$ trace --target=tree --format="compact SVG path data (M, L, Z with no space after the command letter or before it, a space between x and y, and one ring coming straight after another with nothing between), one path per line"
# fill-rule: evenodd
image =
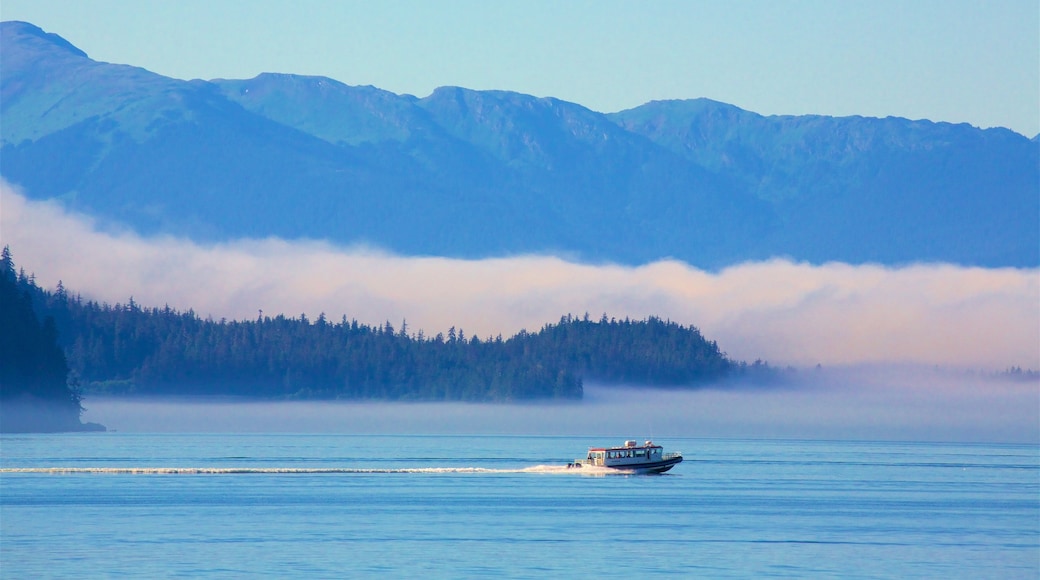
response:
M69 369L65 355L58 343L58 331L54 318L49 316L40 322L33 308L32 289L38 290L31 278L19 278L14 275L13 261L9 248L5 247L0 255L0 432L46 432L80 430L84 428L79 419L82 409L79 393L69 383Z

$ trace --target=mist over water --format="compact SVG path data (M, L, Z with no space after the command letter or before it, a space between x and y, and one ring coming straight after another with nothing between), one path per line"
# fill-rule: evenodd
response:
M578 402L513 404L344 402L340 401L272 402L90 399L85 420L100 422L119 432L302 433L590 436L589 444L618 443L624 439L713 438L745 438L1040 443L1040 384L950 373L928 369L866 367L802 371L789 384L765 387L732 385L691 390L677 390L587 385L585 399Z

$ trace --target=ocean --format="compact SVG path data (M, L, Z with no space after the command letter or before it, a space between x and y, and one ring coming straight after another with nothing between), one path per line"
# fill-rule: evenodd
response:
M589 578L600 577L775 578L1040 578L1040 451L1036 445L678 438L658 438L667 451L682 451L686 460L664 475L592 474L564 467L591 446L618 444L632 434L616 437L409 435L99 433L51 435L5 435L0 438L0 570L1 578L417 578Z

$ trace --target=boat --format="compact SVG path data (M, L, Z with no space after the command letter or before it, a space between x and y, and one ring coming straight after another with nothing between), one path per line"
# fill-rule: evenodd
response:
M678 452L665 453L663 447L648 440L640 447L635 440L624 441L624 446L612 447L595 447L589 448L587 455L584 459L576 459L566 467L574 469L588 468L605 468L634 473L664 473L683 460L682 454Z

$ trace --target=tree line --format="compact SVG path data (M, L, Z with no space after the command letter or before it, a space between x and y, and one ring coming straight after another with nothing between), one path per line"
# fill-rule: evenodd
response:
M68 292L60 282L54 292L40 288L31 275L16 271L9 252L5 247L2 265L42 318L53 321L52 333L66 356L71 378L89 393L120 395L235 396L280 399L368 399L391 400L501 401L536 399L576 399L582 397L584 380L676 387L696 386L763 366L734 362L694 327L652 317L642 320L567 316L534 332L521 331L508 339L471 337L455 327L433 336L409 332L408 323L369 325L344 316L334 323L326 318L263 316L246 321L201 319L193 310L141 306L131 298L126 304L99 303Z
M5 247L0 258L0 431L7 432L70 431L102 429L100 425L82 425L79 420L82 412L81 397L74 381L70 383L70 372L64 352L58 343L59 330L53 317L39 318L34 307L34 296L39 297L39 292L22 273L20 277L15 275L9 249Z

